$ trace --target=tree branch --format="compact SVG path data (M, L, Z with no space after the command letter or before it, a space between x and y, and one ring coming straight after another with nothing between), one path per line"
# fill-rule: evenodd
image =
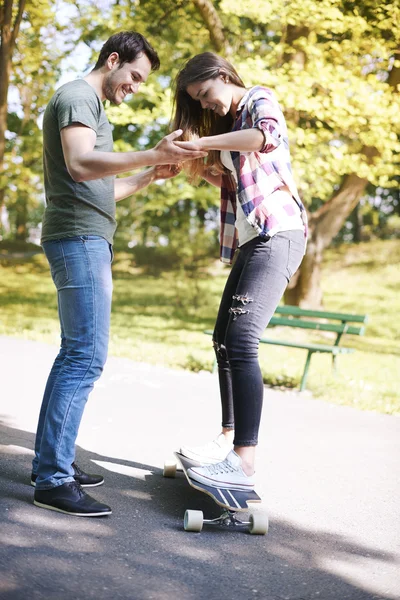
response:
M26 0L19 0L18 9L18 11L14 21L12 32L11 43L11 50L12 50L14 46L19 32L20 26L21 23L24 10L25 10Z
M227 56L232 55L232 49L225 35L223 24L211 0L193 0L193 3L201 15L206 26L209 31L212 44L217 52L222 52Z

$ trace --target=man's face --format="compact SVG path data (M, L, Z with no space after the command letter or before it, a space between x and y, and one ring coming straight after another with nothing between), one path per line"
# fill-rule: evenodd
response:
M137 92L140 84L146 81L151 71L151 63L145 54L141 54L133 61L129 63L124 63L120 69L119 64L118 54L114 53L109 58L107 63L109 70L104 80L103 88L104 96L113 104L117 105L121 104L125 97L129 94L133 94Z

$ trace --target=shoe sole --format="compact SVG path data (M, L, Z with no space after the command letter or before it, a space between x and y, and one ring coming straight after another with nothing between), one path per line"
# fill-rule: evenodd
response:
M189 472L188 475L193 482L217 489L247 492L251 492L255 490L255 485L250 484L245 488L246 483L241 486L241 484L218 482L213 479L201 475L195 474L200 478L196 479L193 475L193 470L190 474Z
M102 482L91 484L80 484L82 488L96 487L100 486L104 484L104 480L100 481ZM31 480L30 483L30 484L32 487L36 487L36 483L35 482Z
M240 487L234 484L228 486L227 484L218 484L215 482L211 483L211 482L200 481L196 480L191 476L190 478L193 483L209 487L210 488L216 489L233 491L242 492L251 492L255 491L255 486L251 487Z
M34 504L35 506L58 512L72 516L83 517L98 517L111 515L112 511L107 512L93 513L84 513L70 512L53 506L44 504L34 500Z

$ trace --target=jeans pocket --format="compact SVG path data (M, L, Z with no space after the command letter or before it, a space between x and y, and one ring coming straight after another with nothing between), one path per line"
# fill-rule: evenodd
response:
M63 242L62 240L56 240L43 243L43 249L49 263L52 279L58 291L67 283L69 278L67 264L64 251Z
M288 275L289 279L295 274L299 267L302 261L304 254L305 249L304 244L293 240L289 240L289 244L288 259L287 267Z

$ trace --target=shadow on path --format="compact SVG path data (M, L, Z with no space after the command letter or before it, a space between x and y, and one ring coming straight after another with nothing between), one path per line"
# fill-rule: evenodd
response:
M34 434L0 424L0 504L1 508L0 595L3 600L47 599L54 600L118 599L149 600L211 600L215 598L249 600L253 598L267 600L349 600L396 599L393 595L378 595L357 586L349 574L347 579L335 573L335 563L354 565L362 558L383 569L394 562L394 556L355 543L342 536L322 531L311 531L272 517L269 536L255 536L222 528L206 529L200 534L184 533L182 517L186 508L200 508L209 516L217 516L218 510L212 500L190 488L182 476L173 479L163 479L161 470L152 466L108 457L77 448L77 462L87 471L103 473L107 484L90 491L96 498L111 504L114 515L100 519L79 519L32 506L33 490L29 482Z

